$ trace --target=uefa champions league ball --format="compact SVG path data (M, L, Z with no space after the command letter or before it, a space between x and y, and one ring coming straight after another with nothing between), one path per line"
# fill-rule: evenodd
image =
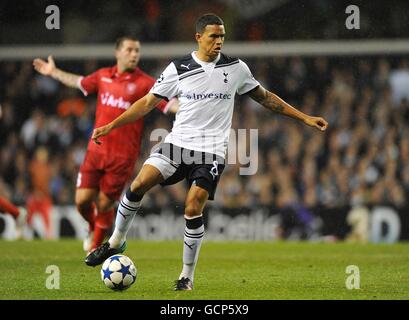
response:
M120 291L128 289L131 285L135 282L137 273L136 267L130 258L124 255L114 255L106 259L102 266L101 271L101 278L104 284L110 289Z

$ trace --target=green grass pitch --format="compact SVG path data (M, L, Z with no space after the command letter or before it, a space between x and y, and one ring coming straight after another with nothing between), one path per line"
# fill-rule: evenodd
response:
M203 243L195 278L195 290L191 292L176 292L172 290L173 281L177 278L181 269L182 241L155 242L139 241L129 241L125 254L133 260L138 270L137 280L131 288L122 292L115 292L105 287L100 278L100 267L90 268L83 263L82 242L75 240L61 240L59 241L0 241L1 262L0 267L0 299L133 299L137 300L224 299L270 300L279 299L409 299L409 270L408 266L409 246L404 243L387 245L336 243L278 242L213 242L207 241ZM347 274L346 269L348 265L356 265L360 272L360 289L346 289ZM50 265L57 265L60 271L60 289L46 289L46 281L49 275L45 269Z

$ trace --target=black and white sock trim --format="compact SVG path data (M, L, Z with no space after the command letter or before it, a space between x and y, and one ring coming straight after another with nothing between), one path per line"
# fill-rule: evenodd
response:
M129 205L124 202L124 200L121 200L120 204L126 209L130 211L137 211L139 207L140 206L136 206L134 207Z
M203 237L204 235L204 229L203 216L201 216L191 219L185 219L186 221L185 234L184 232L185 237L195 239L199 239Z
M191 233L186 230L189 230L190 232L190 229L185 228L185 232L184 235L188 238L196 239L201 238L204 236L204 231L200 232L196 234Z
M125 220L129 217L133 217L139 209L140 207L140 201L141 197L133 193L128 189L127 193L123 196L120 202L120 204L117 211Z
M189 229L196 229L200 227L204 224L203 221L203 215L196 217L192 219L187 219L185 216L186 223L186 227Z
M142 200L143 196L143 195L141 196L137 194L132 192L130 188L131 187L129 187L126 193L126 198L128 201L126 202L140 202Z

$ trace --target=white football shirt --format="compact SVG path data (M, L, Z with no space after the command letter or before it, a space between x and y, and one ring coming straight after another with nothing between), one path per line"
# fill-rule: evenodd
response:
M237 58L232 58L223 54L219 54L218 58L211 62L203 62L197 58L193 52L183 58L172 61L156 81L150 92L158 96L169 100L174 97L179 97L179 107L171 133L165 138L165 142L170 143L187 149L215 154L224 158L228 144L234 105L234 99L236 92L240 95L248 93L259 86L259 82L255 80L248 67L243 61Z

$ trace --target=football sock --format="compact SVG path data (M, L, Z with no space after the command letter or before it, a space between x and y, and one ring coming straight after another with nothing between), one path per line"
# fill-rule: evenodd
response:
M10 213L14 218L17 218L19 215L19 209L7 200L3 198L0 197L0 212Z
M131 192L129 187L126 193L123 197L118 208L115 223L115 229L112 235L109 240L110 247L114 248L118 248L124 243L126 239L126 235L132 224L133 219L140 207L140 203L143 196L140 196L135 193Z
M94 232L94 236L92 245L92 249L96 248L102 244L108 232L112 225L114 217L114 211L113 209L106 212L98 212L95 221Z
M89 231L93 231L95 226L96 212L96 206L94 202L92 202L90 206L86 207L82 206L77 206L77 209L78 211L81 215L89 224Z
M203 216L201 214L200 216L189 218L185 216L186 224L184 236L183 257L183 268L179 278L180 280L182 277L189 278L193 283L194 273L195 268L198 258L200 249L204 234Z

